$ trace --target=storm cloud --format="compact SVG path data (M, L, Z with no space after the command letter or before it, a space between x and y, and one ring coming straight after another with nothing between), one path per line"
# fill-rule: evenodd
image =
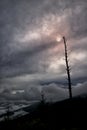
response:
M30 100L40 99L41 95L41 90L44 90L45 96L50 99L52 95L52 99L58 100L63 99L68 97L67 82L66 77L67 79L64 57L64 52L63 39L59 43L56 39L61 36L61 37L65 36L67 40L68 48L69 52L69 58L71 69L71 73L73 92L73 96L81 94L87 93L86 87L87 77L87 25L86 27L87 21L87 4L86 0L55 0L18 0L20 1L12 0L1 0L0 3L0 61L0 97L5 99L5 97L9 99L16 99L17 96L19 100L23 99ZM86 90L81 93L84 88ZM78 88L78 84L80 84Z

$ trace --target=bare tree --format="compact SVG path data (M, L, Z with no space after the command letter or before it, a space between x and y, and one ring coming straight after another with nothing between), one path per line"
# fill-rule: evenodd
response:
M9 120L10 116L10 106L8 102L6 109L6 118L4 119Z
M68 82L69 92L69 98L72 99L72 92L71 81L70 68L69 64L68 59L67 46L65 37L63 37L64 44L65 50L65 56L66 68L68 78Z
M45 102L45 96L43 91L41 91L41 103L44 104Z

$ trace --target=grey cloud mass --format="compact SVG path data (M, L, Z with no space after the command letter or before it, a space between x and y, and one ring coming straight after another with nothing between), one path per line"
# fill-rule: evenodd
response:
M26 100L39 100L41 97L41 90L43 90L45 94L47 99L52 100L61 100L68 97L68 93L67 86L67 82L66 77L67 79L64 57L64 50L63 41L58 42L57 39L63 36L66 36L68 47L70 51L69 56L71 68L71 75L73 87L73 96L77 95L87 93L87 62L87 4L86 0L29 0L1 0L0 3L0 98L4 100L8 99L9 100L14 100L18 99L23 100L23 98ZM20 90L25 90L22 94Z

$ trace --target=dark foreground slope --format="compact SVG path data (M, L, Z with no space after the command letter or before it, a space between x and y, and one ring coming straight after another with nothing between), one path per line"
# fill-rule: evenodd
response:
M62 102L57 102L52 104L48 104L40 103L36 109L29 114L25 116L19 118L11 121L7 121L0 123L0 130L3 129L8 129L29 130L61 130L67 130L65 129L72 130L87 129L87 98L75 98L71 100L60 101Z

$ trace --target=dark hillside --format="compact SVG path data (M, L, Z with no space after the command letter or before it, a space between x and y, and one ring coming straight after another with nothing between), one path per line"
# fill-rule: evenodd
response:
M22 130L20 129L29 130L27 129L31 130L35 129L40 130L55 130L59 129L64 130L65 128L65 130L69 128L69 130L73 129L75 130L82 129L86 128L87 124L87 98L74 98L71 100L65 100L60 102L52 103L53 104L49 103L43 104L45 103L41 103L33 110L35 111L31 111L31 113L27 115L14 120L2 122L0 125L1 128L0 129L17 129Z

